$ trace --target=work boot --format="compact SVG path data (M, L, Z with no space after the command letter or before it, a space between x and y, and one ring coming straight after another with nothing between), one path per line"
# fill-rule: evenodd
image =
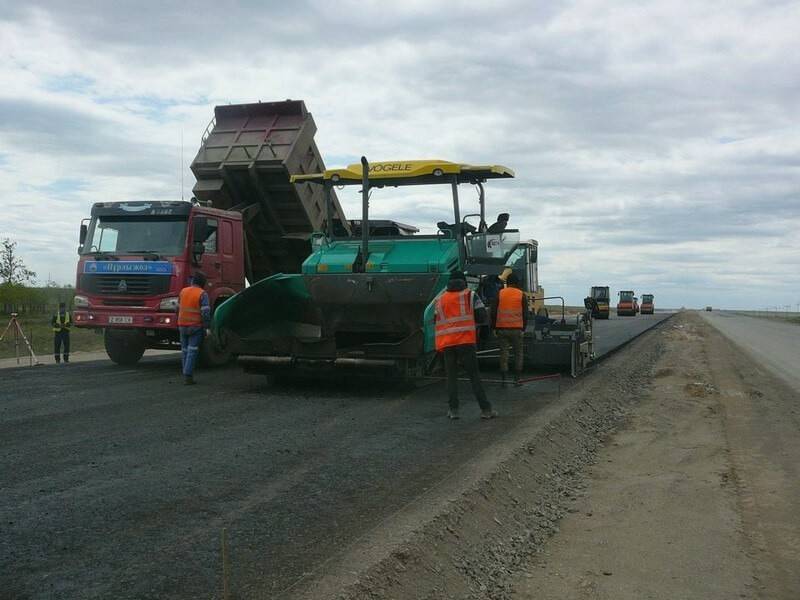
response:
M482 411L481 415L481 419L487 419L485 420L496 418L498 415L497 411L491 409L486 411Z
M520 379L520 374L519 372L515 372L514 377L514 385L515 387L519 387L522 385Z
M196 383L191 375L186 375L188 376L184 376L184 385L193 385Z
M55 363L58 364L61 362L60 356L55 356Z
M69 363L70 361L69 362L69 357L65 355L64 358L64 363Z
M449 409L447 415L450 420L456 420L460 418L458 409Z

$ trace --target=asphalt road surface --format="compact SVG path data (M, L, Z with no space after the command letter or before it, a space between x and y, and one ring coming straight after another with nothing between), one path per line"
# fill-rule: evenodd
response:
M634 317L618 317L613 313L608 320L594 320L595 340L595 353L597 357L601 357L611 351L673 314L672 312L657 312L652 315L638 315Z
M769 319L745 316L735 313L703 311L699 313L728 338L756 357L758 361L792 386L796 390L800 390L800 326L778 319Z
M455 424L444 418L446 407L441 383L399 390L382 382L305 382L269 389L263 377L247 375L235 368L198 373L199 386L181 386L178 357L149 357L135 368L122 368L103 362L3 370L0 394L0 527L0 598L212 598L219 588L221 528L228 529L234 586L241 597L274 596L304 576L309 570L442 479L519 422L514 417L529 414L558 399L552 382L515 389L488 388L501 419L480 422L476 403L464 389L461 421ZM598 353L603 353L667 316L621 318L597 323Z

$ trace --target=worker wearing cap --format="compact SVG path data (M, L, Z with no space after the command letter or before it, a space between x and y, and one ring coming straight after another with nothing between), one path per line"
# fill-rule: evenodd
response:
M71 318L70 313L66 310L66 306L65 302L60 302L58 312L51 318L51 324L54 336L54 356L56 364L61 362L61 349L63 345L63 363L69 363L70 345L70 336Z
M446 290L435 299L435 340L436 350L442 353L447 377L447 388L449 405L448 418L459 419L458 380L458 372L459 364L464 368L470 380L473 392L481 409L481 418L490 419L496 416L491 404L487 399L480 377L476 352L477 335L476 331L477 323L486 321L486 310L480 298L467 287L464 272L454 271L450 275Z
M210 306L208 294L204 290L207 280L206 275L198 270L193 276L191 285L182 289L179 295L177 324L179 328L182 353L182 370L184 377L184 385L194 385L193 373L197 355L210 322Z
M520 385L520 377L523 367L523 340L524 332L527 326L527 300L524 293L520 288L519 277L514 273L510 273L506 280L506 287L501 290L491 307L492 327L495 331L500 347L500 367L503 384L505 386L509 365L509 350L513 350L515 359L514 385Z

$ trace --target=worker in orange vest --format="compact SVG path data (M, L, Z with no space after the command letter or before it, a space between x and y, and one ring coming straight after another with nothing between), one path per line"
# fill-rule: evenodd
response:
M486 309L480 298L467 287L464 272L454 271L450 275L446 290L435 299L435 340L436 350L442 353L447 377L447 388L449 405L448 418L459 419L458 380L458 370L459 364L464 368L471 382L473 392L481 409L481 418L490 419L497 416L486 396L480 377L476 352L477 333L476 329L479 322L486 323Z
M520 386L520 377L523 367L524 352L523 348L524 332L527 326L527 300L524 293L520 288L519 277L512 272L506 279L506 287L501 289L491 308L492 324L500 345L500 367L503 384L505 387L509 364L509 350L513 350L515 359L514 384Z
M210 304L208 295L204 290L207 280L206 276L202 271L198 271L193 275L191 285L182 289L179 295L177 324L179 328L182 353L182 369L185 385L193 385L195 382L193 378L193 372L200 346L210 322Z

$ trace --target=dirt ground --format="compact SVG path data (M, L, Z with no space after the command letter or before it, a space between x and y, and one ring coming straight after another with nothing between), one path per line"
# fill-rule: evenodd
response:
M667 347L644 399L625 428L612 438L589 475L586 494L561 523L560 531L541 554L514 578L515 599L736 598L795 599L800 597L800 487L797 465L800 449L796 392L771 376L709 325L692 315L679 319L663 331Z

